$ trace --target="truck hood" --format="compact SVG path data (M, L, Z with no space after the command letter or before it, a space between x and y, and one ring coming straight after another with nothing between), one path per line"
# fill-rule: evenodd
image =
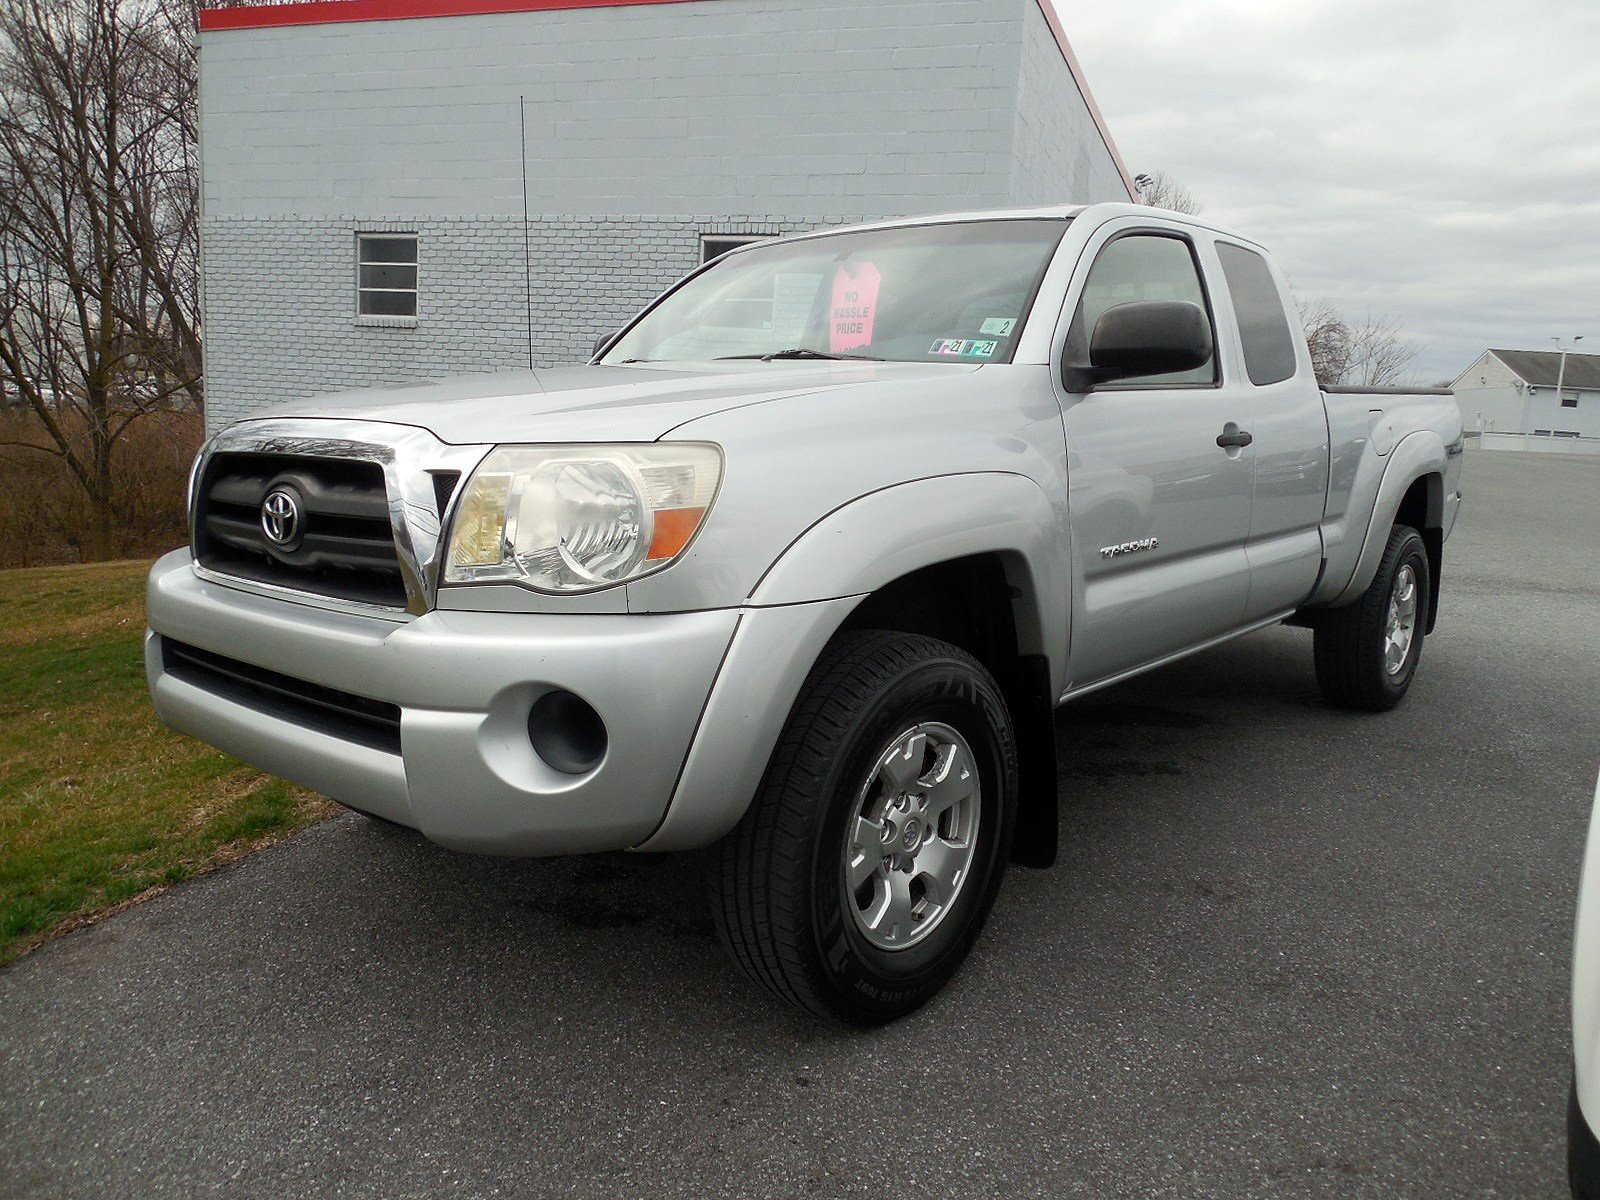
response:
M686 422L736 408L891 381L900 382L977 371L968 365L809 361L798 363L740 361L673 369L645 366L581 366L480 375L420 384L356 390L313 397L255 414L250 418L333 418L367 420L420 427L450 444L656 440Z

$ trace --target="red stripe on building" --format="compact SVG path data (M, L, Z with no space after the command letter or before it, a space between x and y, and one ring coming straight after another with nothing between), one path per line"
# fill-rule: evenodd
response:
M311 2L238 8L204 9L200 14L200 29L205 31L525 12L580 10L698 2L702 0L315 0ZM1052 0L1036 0L1096 126L1121 175L1131 198L1137 200L1138 192L1084 76Z
M625 7L653 4L689 3L696 0L318 0L314 2L277 4L253 7L204 9L200 14L200 29L205 31L492 14Z

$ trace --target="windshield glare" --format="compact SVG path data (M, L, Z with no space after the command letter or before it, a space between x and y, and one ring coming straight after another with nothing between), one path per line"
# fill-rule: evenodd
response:
M607 351L601 362L701 362L738 358L763 359L861 358L897 362L1010 363L1029 307L1068 222L1062 219L1013 219L908 227L840 234L753 248L727 256L671 294Z

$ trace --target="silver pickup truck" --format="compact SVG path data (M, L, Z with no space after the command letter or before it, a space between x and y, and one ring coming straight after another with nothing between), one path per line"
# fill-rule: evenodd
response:
M950 979L979 933L1008 863L1049 865L1058 835L1055 706L1227 639L1286 620L1312 627L1317 678L1330 703L1381 711L1404 697L1437 611L1442 549L1458 508L1462 423L1449 395L1318 389L1281 277L1259 245L1188 217L1124 204L930 217L790 238L736 250L683 280L579 366L313 398L227 427L203 448L189 485L193 546L160 559L148 583L147 675L162 720L251 763L458 850L507 855L708 849L712 911L727 949L746 971L786 1001L857 1023L883 1022L915 1009Z

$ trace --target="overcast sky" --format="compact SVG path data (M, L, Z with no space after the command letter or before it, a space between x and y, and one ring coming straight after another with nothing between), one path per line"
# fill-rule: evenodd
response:
M1453 378L1486 347L1551 348L1551 335L1587 334L1583 348L1600 352L1600 0L1056 0L1057 8L1131 173L1167 171L1197 195L1207 217L1260 240L1275 252L1297 291L1335 303L1347 316L1388 315L1421 347L1416 373L1424 382Z

